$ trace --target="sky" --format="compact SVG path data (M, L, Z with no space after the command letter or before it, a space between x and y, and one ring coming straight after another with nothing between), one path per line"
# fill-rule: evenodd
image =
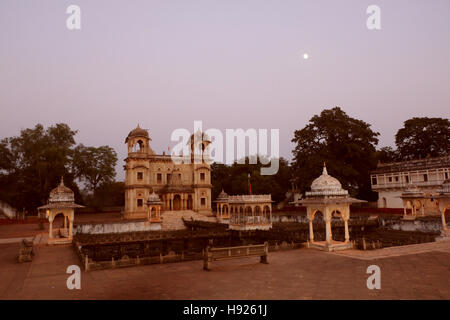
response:
M117 178L124 179L123 165L126 154L125 136L138 124L149 131L152 147L158 154L177 143L169 141L172 131L178 128L185 128L192 132L195 119L203 121L203 128L234 129L264 128L280 130L280 155L291 160L294 146L291 141L295 130L303 128L313 116L338 105L350 116L370 123L373 130L381 133L379 147L394 145L394 136L405 120L414 117L450 117L450 1L446 0L369 0L276 0L160 0L69 0L0 0L0 138L19 135L21 129L34 127L38 122L46 126L62 122L77 130L76 141L91 146L109 145L118 152ZM70 30L66 27L67 7L74 4L81 8L81 30ZM369 30L366 25L368 5L380 6L381 30Z

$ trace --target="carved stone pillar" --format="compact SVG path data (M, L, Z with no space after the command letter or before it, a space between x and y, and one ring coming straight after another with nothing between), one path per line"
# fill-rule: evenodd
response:
M313 220L309 219L309 238L311 243L314 242L313 224Z
M53 222L53 219L50 213L49 224L49 239L53 239L53 230L52 226Z
M346 219L344 220L345 232L345 243L348 243L349 241L349 234L348 223L348 219Z
M73 232L73 219L71 218L69 218L69 233L68 237L71 241L72 238Z
M447 228L445 216L445 208L441 210L440 208L441 214L443 229L445 232L447 229Z
M331 244L332 238L331 223L330 219L326 219L325 221L326 225L326 240L327 244Z

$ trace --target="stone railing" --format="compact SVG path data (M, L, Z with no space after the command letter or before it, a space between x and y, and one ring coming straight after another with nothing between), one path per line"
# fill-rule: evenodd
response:
M239 195L229 196L229 202L232 203L239 203L246 202L244 203L253 202L270 202L272 201L271 196L270 194L263 194L261 195Z
M348 195L348 192L349 191L341 189L343 190L338 190L320 191L313 191L307 192L305 193L306 197L325 196L344 196Z

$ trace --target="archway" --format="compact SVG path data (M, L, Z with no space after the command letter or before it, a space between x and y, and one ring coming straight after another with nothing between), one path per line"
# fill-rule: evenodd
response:
M331 212L331 240L344 241L345 241L345 234L341 233L342 229L338 229L345 223L342 213L338 210L336 209ZM335 235L335 239L333 239L333 235Z
M382 206L383 208L387 208L387 200L384 196L382 199Z
M245 220L244 212L244 208L241 206L239 209L239 224L243 224Z
M254 223L253 219L252 208L249 206L248 205L245 209L246 224L247 223Z
M269 223L270 221L270 207L266 205L265 207L264 205L263 212L263 216L264 222Z
M174 211L178 211L181 210L181 196L178 194L177 193L174 197L173 202L173 209Z
M157 209L154 205L151 209L150 215L150 219L151 221L157 218Z
M59 212L55 214L54 213L53 219L51 222L51 231L54 239L55 238L69 238L69 223L68 219L69 219L63 212Z
M412 216L414 212L413 211L413 206L411 202L411 201L407 200L404 209L404 215L407 216Z
M261 223L262 221L263 220L260 206L256 206L254 212L255 210L254 215L255 224L256 223Z
M413 204L415 211L416 215L418 214L422 214L424 213L424 209L423 205L421 201L417 199L416 198L413 202Z
M229 217L229 212L228 205L226 204L224 204L222 208L222 215L226 217Z
M193 210L193 200L191 195L188 195L187 204L187 209L189 210Z
M325 233L326 232L322 231L325 221L324 223L324 216L322 212L318 210L315 210L312 216L313 231L314 241L324 241L325 239Z

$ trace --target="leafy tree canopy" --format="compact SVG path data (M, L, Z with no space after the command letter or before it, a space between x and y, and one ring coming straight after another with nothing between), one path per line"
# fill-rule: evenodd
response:
M248 179L250 173L250 181L253 194L271 194L274 201L279 202L285 200L285 194L289 188L291 175L289 164L285 159L279 158L279 169L276 175L260 175L260 168L264 166L259 162L256 164L250 164L247 157L244 165L236 162L232 165L226 165L214 162L211 166L212 174L211 172L213 188L212 195L214 200L223 189L230 195L249 194Z
M35 211L37 207L46 203L50 192L59 182L62 175L66 185L74 191L77 203L83 203L78 186L74 180L78 179L85 180L94 187L101 182L110 181L115 174L114 168L117 160L115 152L110 147L90 148L80 145L76 148L75 136L78 131L72 130L67 124L59 123L46 129L39 123L33 128L24 129L20 131L20 135L1 140L0 145L0 199L20 210L24 208L29 211ZM79 158L79 154L84 155Z
M447 119L439 118L415 117L404 122L403 128L399 129L395 137L395 140L398 154L402 160L407 160L424 158L429 157L437 157L447 155L450 149L450 121Z
M369 175L371 170L376 169L377 159L376 146L378 142L379 133L372 131L369 124L361 120L349 117L345 112L338 107L323 110L320 115L315 115L303 129L295 131L293 141L296 145L293 153L294 157L292 166L298 180L297 184L302 192L309 190L312 181L321 174L323 163L326 162L329 174L337 178L345 189L355 196L369 200L375 199L376 195L371 190Z

